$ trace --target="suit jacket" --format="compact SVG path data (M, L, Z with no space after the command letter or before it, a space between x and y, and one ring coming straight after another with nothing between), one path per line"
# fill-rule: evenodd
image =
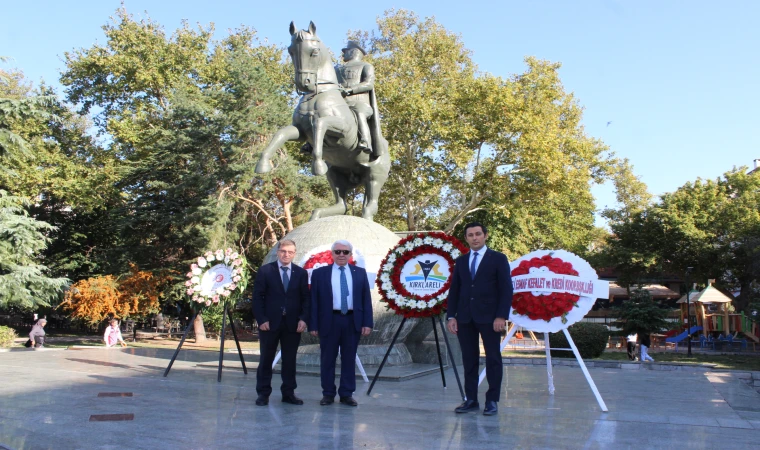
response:
M309 331L318 331L321 336L327 336L332 329L333 311L332 270L333 264L316 269L312 272L311 285L311 320L309 324ZM361 332L362 327L373 328L373 317L370 287L365 269L349 264L348 267L351 271L352 281L353 317L356 331Z
M283 318L282 309L284 305L286 312L286 326L289 331L297 331L298 321L302 320L308 324L310 303L309 299L308 272L299 266L291 263L290 278L287 293L284 288L278 262L261 265L254 283L252 305L254 315L259 325L269 321L270 329L277 330Z
M448 298L447 318L457 318L458 322L467 323L471 321L482 324L491 323L498 317L508 319L513 295L513 290L510 267L506 255L489 248L483 256L473 281L470 274L469 261L469 253L462 255L456 259Z

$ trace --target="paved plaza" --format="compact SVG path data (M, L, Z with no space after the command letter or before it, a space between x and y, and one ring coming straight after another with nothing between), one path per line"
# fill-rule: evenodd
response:
M402 382L378 381L369 397L365 395L368 385L359 380L356 409L338 403L320 407L321 392L318 376L299 376L297 394L306 402L302 407L279 402L279 375L275 375L274 391L268 407L255 406L255 370L245 376L235 353L226 354L222 383L217 383L218 353L183 349L167 378L162 377L173 350L128 348L36 351L22 350L0 353L0 449L127 449L332 448L336 449L413 448L524 448L528 449L665 448L741 449L756 448L760 439L760 395L731 372L589 369L610 411L602 412L578 367L554 366L556 393L551 397L547 391L546 366L506 366L499 415L491 418L478 414L457 415L451 410L462 401L451 369L445 371L449 389L443 389L439 372Z

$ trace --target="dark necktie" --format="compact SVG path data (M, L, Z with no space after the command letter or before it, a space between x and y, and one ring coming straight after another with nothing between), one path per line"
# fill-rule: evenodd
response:
M287 292L289 283L288 268L289 267L283 266L281 268L282 272L283 270L282 279L283 285L285 292ZM282 308L283 317L286 313L286 309L284 305Z
M478 252L474 252L472 261L470 266L471 278L475 279L474 278L475 276L477 260L478 256Z
M282 278L283 286L285 291L289 290L288 289L289 281L288 271L288 267L282 265L281 270L283 271Z
M348 304L347 300L348 296L348 287L347 278L345 272L345 266L339 267L340 273L341 303L341 313L345 315L348 311Z

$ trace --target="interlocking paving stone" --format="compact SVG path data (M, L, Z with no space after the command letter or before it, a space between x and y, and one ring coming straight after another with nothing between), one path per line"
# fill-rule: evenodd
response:
M545 365L505 366L498 416L486 417L481 414L454 415L453 408L462 402L451 369L445 370L448 388L443 390L439 372L402 382L378 381L370 396L365 395L368 384L357 382L357 409L339 405L320 407L320 378L299 376L297 393L306 403L301 406L281 404L276 391L268 407L255 407L255 374L235 370L225 371L222 383L216 381L218 353L182 350L168 378L161 376L174 350L148 349L121 349L109 352L80 350L73 359L72 352L9 352L0 354L0 436L3 444L11 448L74 448L337 448L529 448L534 449L577 448L721 448L756 448L760 419L753 405L760 405L760 395L731 373L612 369L595 367L588 369L611 412L601 412L578 366L554 366L555 395L548 395ZM126 411L133 413L132 420L89 423L87 419ZM131 398L98 398L99 393L113 394L134 393ZM225 355L225 365L238 359L236 354ZM273 389L280 387L279 375L273 376ZM486 386L481 386L479 400L483 403Z

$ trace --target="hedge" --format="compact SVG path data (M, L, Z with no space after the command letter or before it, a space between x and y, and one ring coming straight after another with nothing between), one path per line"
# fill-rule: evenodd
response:
M610 334L609 330L604 326L600 324L583 322L579 322L571 325L568 329L577 348L582 358L589 359L599 357L604 351L607 345ZM563 332L551 333L549 337L551 348L570 348L569 344ZM551 357L574 357L573 352L551 350Z

